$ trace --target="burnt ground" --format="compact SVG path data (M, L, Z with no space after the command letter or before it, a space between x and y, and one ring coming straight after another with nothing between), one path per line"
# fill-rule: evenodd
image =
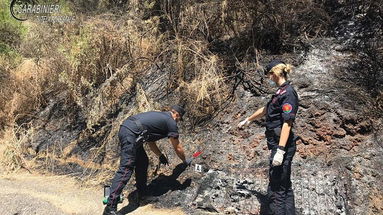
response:
M296 133L301 137L293 164L293 185L295 190L297 214L379 214L383 211L382 180L382 131L377 129L381 123L381 118L365 117L370 115L366 109L369 103L364 90L339 79L337 75L346 69L354 55L351 51L344 50L341 45L332 38L313 41L311 50L303 56L297 56L301 61L291 79L300 97L300 108L295 127ZM166 140L160 141L159 145L169 158L171 165L167 167L162 167L155 173L157 159L152 154L149 180L152 194L158 198L154 203L155 207L162 208L182 207L187 214L265 214L268 161L269 154L264 137L263 121L256 122L244 130L239 130L235 127L239 121L252 113L259 107L266 104L269 95L256 96L239 86L232 100L213 118L193 128L188 120L180 125L182 142L189 156L196 151L203 151L200 157L196 159L194 164L202 165L202 172L196 172L194 166L184 169L177 167L179 160ZM138 104L136 99L138 92L130 98L126 98L125 102L110 119L102 119L99 128L94 128L94 131L63 128L62 132L53 132L51 138L64 137L65 132L72 132L77 145L70 144L64 148L64 156L57 160L52 160L55 168L51 170L59 174L70 173L81 180L90 180L96 178L107 183L112 177L118 161L118 146L116 134L119 123ZM152 80L141 85L148 102L169 102L172 98L161 100L161 88L166 82L166 77L154 69L146 78ZM96 165L98 157L93 160L86 159L100 140L106 142L104 155L99 157L104 165ZM128 213L138 209L128 205L121 208L121 212ZM134 178L124 191L127 196L133 191Z
M298 214L382 214L382 172L380 171L382 163L382 130L376 129L382 119L366 118L365 101L357 99L363 94L363 90L356 87L351 93L348 84L336 78L336 74L347 68L348 62L353 56L352 52L338 51L339 46L330 39L313 43L313 48L307 55L303 63L298 66L292 79L301 100L300 109L295 128L297 134L301 136L293 165L293 184L295 191ZM201 156L196 162L203 167L203 173L197 173L191 168L181 175L178 183L191 185L185 189L181 186L165 194L157 205L163 207L174 205L183 205L189 214L201 214L210 212L232 214L263 214L267 200L266 195L268 160L268 152L264 138L262 122L257 122L244 130L239 130L235 127L239 121L266 103L267 97L256 97L244 90L238 88L235 98L227 109L223 110L205 126L186 132L182 140L186 142L188 151L204 150ZM171 160L177 160L170 148L167 153Z
M363 13L355 19L347 22L338 21L342 25L334 30L334 37L312 39L307 45L307 50L286 56L276 56L293 63L296 67L291 79L300 97L300 106L294 130L301 137L293 163L293 185L296 197L297 214L383 214L383 174L382 169L383 159L383 148L382 115L375 106L376 92L382 91L381 70L377 70L376 79L372 85L370 79L359 81L358 72L364 71L364 56L368 55L359 49L360 44L377 43L370 38L364 43L362 31L367 34L371 29L364 29ZM236 88L233 95L214 116L196 125L187 118L180 126L182 142L189 156L196 151L204 151L191 168L182 169L178 166L179 162L170 145L164 140L159 142L160 147L167 155L171 163L168 167L162 167L155 173L157 159L150 153L150 185L152 194L159 198L153 203L156 208L181 207L186 214L264 214L267 201L266 195L268 162L268 152L264 136L263 121L256 122L242 131L236 128L237 123L260 107L266 104L270 95L266 93L255 94L249 87L242 84ZM84 108L67 106L65 100L68 96L64 92L49 102L44 111L38 113L34 123L36 133L28 142L31 153L28 158L40 164L42 168L56 174L69 174L83 182L100 184L108 183L117 167L119 147L116 135L120 123L131 114L146 110L154 109L177 102L179 94L167 92L168 81L166 70L153 67L138 81L132 81L133 77L119 77L118 72L101 85L95 95L89 95L89 104ZM114 106L105 105L111 90L115 90L124 85L129 87ZM132 179L125 190L127 197L133 191L134 179ZM120 211L127 213L138 209L125 204ZM203 167L201 172L195 172L195 163ZM248 77L256 76L255 72L245 71ZM378 64L372 59L368 58L370 65ZM265 86L268 91L273 90Z

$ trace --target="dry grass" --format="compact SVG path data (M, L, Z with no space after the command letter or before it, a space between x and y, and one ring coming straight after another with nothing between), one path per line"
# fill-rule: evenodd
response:
M26 122L32 119L35 111L39 110L42 106L46 105L47 99L47 95L55 91L63 89L62 84L58 83L58 71L66 67L54 47L58 45L57 34L52 32L43 25L40 26L30 22L24 22L22 28L34 29L34 31L26 31L17 49L15 51L15 60L11 60L5 56L0 54L0 60L2 67L7 75L1 80L0 95L1 100L0 105L0 129L15 122L20 123Z
M2 141L0 145L0 164L8 171L16 171L22 168L28 168L28 161L24 157L27 152L27 148L26 146L27 142L31 139L34 133L33 129L26 130L21 127L10 127L5 130L2 136Z
M188 82L185 81L181 83L179 89L184 96L185 100L184 102L188 104L189 116L192 119L199 119L207 116L212 114L219 109L229 96L229 92L223 75L222 66L218 59L215 55L199 57L197 52L194 57L196 61L196 68L193 68L197 71L196 77L192 81Z
M39 66L32 60L25 60L20 66L16 68L13 74L13 81L14 79L13 88L15 91L13 97L8 103L9 107L9 114L16 116L15 120L25 117L25 114L31 113L45 103L44 99L42 95L46 77L49 77L47 69L43 68L43 66Z
M85 96L96 89L116 72L116 69L121 67L128 62L129 54L126 50L128 45L127 41L117 37L116 32L108 22L100 23L99 24L96 19L92 24L87 23L81 28L78 35L71 35L67 38L62 51L70 65L70 69L60 72L60 81L66 84L74 100L80 107L85 108L86 104Z
M288 0L276 1L227 0L223 1L205 1L201 2L193 1L185 1L181 3L175 2L172 5L162 6L164 13L164 18L172 27L178 36L182 36L198 40L211 42L217 40L235 42L232 44L235 52L243 52L251 46L258 49L265 49L273 52L290 51L301 46L297 38L303 41L315 37L326 34L331 23L330 16L326 10L324 3L310 0ZM177 15L174 11L178 11Z
M104 136L88 152L87 163L75 162L87 169L94 169L94 171L84 172L84 177L94 180L98 168L93 168L92 163L102 161L108 163L116 162L115 153L110 152L112 144L117 144L115 135L118 131L119 123L124 117L123 115L109 127L104 127L110 114L117 110L123 96L130 93L136 93L135 100L136 108L129 111L125 116L144 111L155 109L159 106L158 102L148 97L142 86L136 82L141 75L158 63L170 61L166 66L175 70L170 78L169 91L176 90L181 95L190 111L190 118L196 121L212 114L221 106L228 94L225 86L222 62L219 57L208 51L207 42L190 40L183 38L172 40L168 32L159 33L160 18L156 17L143 21L136 17L125 17L127 20L119 19L108 13L102 17L97 17L81 22L70 25L64 26L65 34L59 41L52 39L57 43L62 44L51 49L43 41L50 39L55 36L54 32L44 33L43 27L36 26L36 34L27 34L28 41L22 42L21 51L26 56L33 56L30 50L36 49L40 50L36 55L38 59L26 59L13 71L14 75L8 80L12 85L12 91L8 92L11 98L4 106L4 114L8 123L13 120L17 124L21 120L34 120L33 115L46 105L49 100L55 99L55 92L68 91L70 96L67 106L78 106L81 113L86 120L86 128L82 133L77 145L65 149L57 148L55 143L33 156L35 160L49 171L54 171L57 163L74 162L76 155L72 153L80 143L99 136ZM23 153L15 153L15 159L23 159ZM65 159L60 155L65 152ZM9 142L18 141L12 138ZM176 13L168 17L174 18ZM106 16L112 19L105 19Z
M121 97L126 93L131 92L134 88L135 82L133 78L132 74L129 74L128 68L123 68L113 75L103 83L100 87L95 89L89 93L89 97L93 99L87 103L89 104L83 108L88 111L84 113L87 118L87 128L90 129L101 121L103 117L115 109L119 102Z

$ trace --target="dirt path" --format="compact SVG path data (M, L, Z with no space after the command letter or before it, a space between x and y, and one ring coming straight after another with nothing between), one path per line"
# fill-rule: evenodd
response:
M0 215L30 215L34 214L55 215L93 215L102 214L103 206L101 202L103 193L102 188L83 188L78 185L74 179L64 176L45 176L26 173L19 173L15 174L10 174L6 175L0 174ZM160 215L164 214L175 215L182 215L186 214L179 209L157 209L150 205L145 205L128 214L153 214ZM119 208L126 206L129 202L125 201Z

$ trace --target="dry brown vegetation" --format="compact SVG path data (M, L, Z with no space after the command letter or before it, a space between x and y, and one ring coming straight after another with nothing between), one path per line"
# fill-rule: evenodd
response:
M76 160L85 160L92 164L106 164L102 168L115 164L116 152L108 153L117 147L115 135L121 120L127 115L149 109L157 109L166 104L162 101L150 98L142 91L140 83L147 82L149 72L155 70L166 77L165 96L173 96L174 100L186 106L188 117L193 126L211 117L225 105L231 96L233 85L231 78L239 70L251 73L258 67L258 63L266 54L278 54L305 49L307 40L327 34L332 21L325 5L322 1L303 0L261 1L246 0L202 1L179 1L157 0L135 1L95 1L70 1L71 11L81 11L85 14L77 13L75 22L63 24L41 24L31 21L23 23L24 33L18 32L19 24L12 24L17 27L5 29L3 25L0 37L0 46L5 43L12 51L0 51L0 134L3 157L1 162L12 169L19 169L26 157L46 167L54 165L57 160L72 162ZM67 124L82 130L75 141L52 144L40 151L32 147L33 154L27 150L37 135L34 123L56 118L68 120ZM43 119L38 113L48 108L53 103L61 112ZM80 150L86 151L86 156L82 157L75 154ZM132 103L134 107L124 112L120 110ZM9 34L14 40L5 40ZM0 22L11 22L9 19Z
M187 90L181 94L191 95L189 100L196 101L204 107L195 115L210 114L218 109L221 104L220 100L226 100L224 82L231 62L224 58L221 52L214 47L216 41L229 41L238 50L230 50L239 55L247 52L243 48L263 49L273 51L290 50L291 40L296 41L296 36L306 37L326 33L329 18L321 4L310 1L267 1L225 1L201 2L187 1L183 2L163 1L124 2L102 1L96 6L88 7L75 1L72 2L73 10L85 10L115 8L124 5L119 9L129 11L127 15L122 16L105 13L89 19L80 15L75 23L60 25L39 25L35 23L28 23L28 32L24 38L13 40L21 43L16 50L27 59L15 68L6 67L6 71L19 71L7 77L7 84L12 83L7 89L14 92L6 92L1 95L7 98L15 92L25 96L14 95L15 99L13 107L2 108L5 116L23 116L43 107L53 91L68 90L73 101L82 108L87 104L86 97L98 88L124 66L132 73L142 72L152 65L166 61L171 62L165 66L172 71L174 79L168 87L174 90L178 88ZM17 42L3 41L11 45ZM134 8L140 10L136 12L130 11ZM26 108L23 102L31 104ZM2 103L2 107L10 105ZM196 93L196 87L201 91ZM13 121L7 118L6 122ZM208 93L211 89L213 94Z

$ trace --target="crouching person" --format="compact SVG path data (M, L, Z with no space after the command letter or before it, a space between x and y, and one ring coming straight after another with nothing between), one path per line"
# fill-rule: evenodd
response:
M129 180L134 170L135 170L136 185L139 197L142 197L146 195L147 187L147 180L148 158L143 146L145 142L149 144L149 148L158 156L161 163L167 165L168 161L166 157L161 152L157 146L155 141L167 137L169 138L169 142L172 144L177 155L186 164L185 156L183 148L178 139L179 135L178 131L177 122L182 119L185 112L183 108L177 105L172 106L170 111L162 112L153 111L141 113L129 117L124 121L120 127L118 135L121 147L121 155L119 168L115 174L110 189L110 194L107 201L107 206L105 207L103 215L117 215L117 206L121 192Z

